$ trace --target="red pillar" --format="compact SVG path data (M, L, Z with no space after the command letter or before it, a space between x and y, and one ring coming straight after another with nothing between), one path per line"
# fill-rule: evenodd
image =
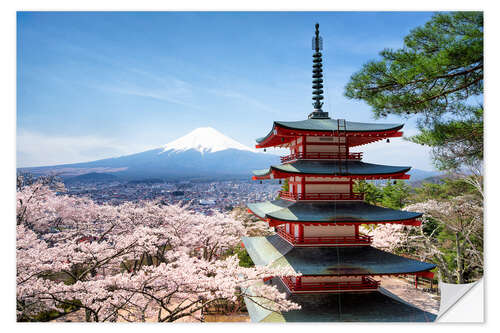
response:
M346 151L346 155L348 158L349 152L349 138L346 134L345 139Z
M301 176L301 192L303 197L305 197L305 176Z

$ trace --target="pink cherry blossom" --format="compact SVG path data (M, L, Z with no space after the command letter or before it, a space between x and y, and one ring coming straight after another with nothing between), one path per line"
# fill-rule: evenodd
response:
M62 311L60 305L71 305L84 309L89 321L114 321L121 319L132 321L145 321L147 317L161 321L174 321L186 316L191 316L200 320L200 310L217 301L237 302L243 296L266 302L266 307L282 311L297 309L298 305L290 301L273 286L256 283L269 276L298 275L289 269L262 267L243 268L239 266L237 256L227 256L228 251L238 245L247 231L242 222L221 213L206 216L176 205L164 205L157 201L129 202L118 206L100 205L87 198L71 197L62 193L57 193L46 184L38 182L31 185L20 187L17 192L17 320L26 320L48 310Z

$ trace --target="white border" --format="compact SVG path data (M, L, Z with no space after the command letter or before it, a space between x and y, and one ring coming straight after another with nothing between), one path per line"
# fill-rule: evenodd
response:
M23 325L14 323L15 271L14 241L15 229L12 222L15 215L14 197L15 181L15 107L16 103L15 90L16 67L15 44L16 10L198 10L277 10L310 11L314 10L361 11L379 10L402 11L452 10L485 10L485 54L486 76L485 80L486 132L485 144L486 154L486 182L487 202L495 203L497 198L494 189L498 189L498 177L489 176L488 171L493 171L500 163L495 151L489 147L496 144L499 132L496 127L500 125L498 116L500 108L498 101L499 73L498 35L500 18L495 10L495 1L479 1L449 0L433 1L425 0L404 2L399 0L359 1L352 0L339 2L318 0L313 2L291 0L285 1L254 0L250 2L239 2L226 0L162 2L146 0L99 1L95 0L79 1L49 0L42 1L28 0L3 1L0 6L1 41L4 47L1 53L2 93L2 112L1 131L3 147L2 152L2 206L4 231L2 241L4 257L4 273L2 277L3 294L1 311L4 327L8 330L24 331L43 328L57 331L98 329L115 330L134 330L143 326L127 325L95 325L91 326L75 324L67 325ZM315 329L342 330L355 328L373 332L391 332L452 329L460 332L488 328L499 316L489 317L486 305L486 317L487 325L436 325L372 324L356 324L314 325ZM490 236L498 234L498 223L495 212L486 205L485 227L486 245L485 254L488 276L498 276L498 268L493 265L488 265L490 255L495 256L499 242L489 242ZM234 324L214 325L204 324L202 329L216 331L255 330L253 324L241 325ZM485 301L496 299L495 295L499 295L496 284L488 285L489 298ZM178 324L167 329L183 330L188 329L199 330L200 326ZM305 330L307 324L287 325L286 330L292 332ZM259 325L258 330L276 330L276 325ZM162 325L148 325L146 329L166 330Z

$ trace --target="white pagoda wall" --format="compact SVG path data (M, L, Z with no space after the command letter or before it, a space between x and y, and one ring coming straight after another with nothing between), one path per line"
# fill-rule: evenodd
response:
M346 152L346 146L342 145L346 143L346 137L306 137L306 152L332 152L334 153L339 152ZM316 145L313 143L332 143L332 145ZM337 145L340 143L341 145Z
M350 184L308 184L306 183L305 187L306 193L350 193ZM350 178L344 178L336 177L338 178L330 177L323 178L319 177L306 177L306 182L311 182L318 181L323 182L334 181L338 182L343 181L347 182Z
M317 226L305 225L304 228L304 237L319 237L342 236L355 236L355 226L351 225L345 226Z
M349 184L307 184L306 183L305 188L306 193L348 193L350 192L350 188Z

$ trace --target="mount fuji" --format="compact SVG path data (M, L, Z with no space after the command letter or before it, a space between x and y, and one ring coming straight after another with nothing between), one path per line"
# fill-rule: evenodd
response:
M256 152L256 151L224 135L211 127L202 127L194 130L186 135L167 144L163 148L163 153L168 152L173 152L178 153L193 149L203 154L206 152L213 153L229 149L235 149L245 151Z
M112 175L125 180L136 180L156 178L167 180L190 179L229 179L233 178L250 179L252 170L265 168L272 164L280 163L277 155L261 153L242 144L210 127L201 127L161 147L154 149L134 154L88 162L51 166L27 168L22 168L21 171L32 173L36 175L55 173L65 178L88 174L105 174Z

